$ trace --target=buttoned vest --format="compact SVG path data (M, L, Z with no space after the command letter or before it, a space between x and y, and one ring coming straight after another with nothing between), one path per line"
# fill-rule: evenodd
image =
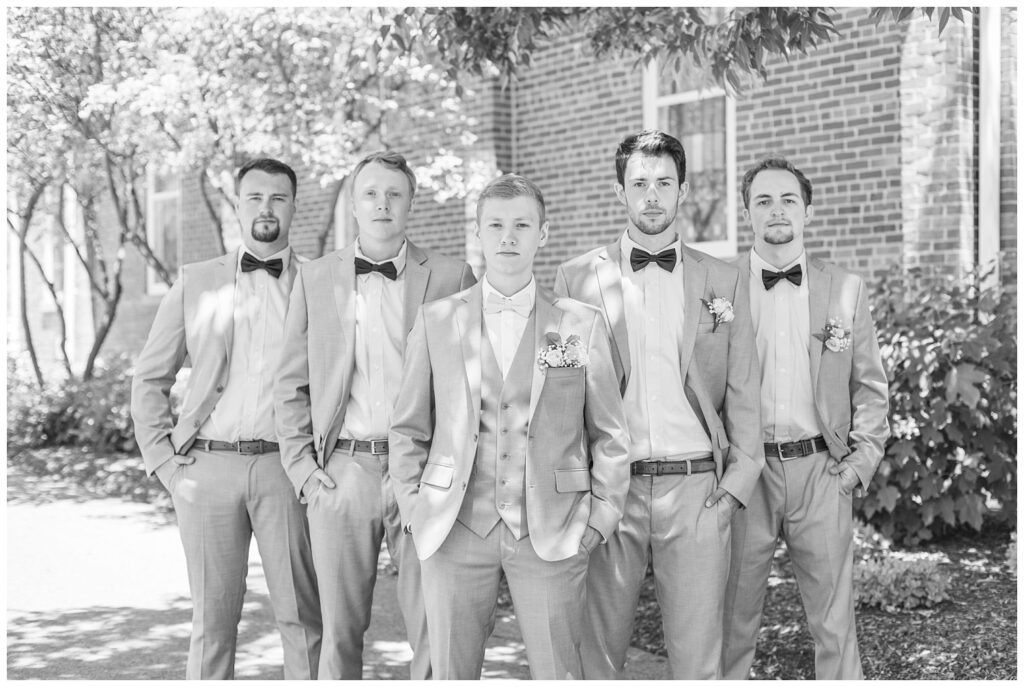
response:
M535 310L529 319L507 375L504 380L486 330L486 323L482 322L481 345L481 415L477 455L458 517L459 521L483 539L500 520L504 522L518 540L528 535L525 490L526 454L532 375L536 357L533 347L535 340Z

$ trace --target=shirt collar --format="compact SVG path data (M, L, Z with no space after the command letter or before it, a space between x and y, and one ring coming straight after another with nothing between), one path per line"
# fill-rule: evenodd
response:
M756 281L761 284L761 270L767 270L772 272L785 271L799 264L803 273L807 275L807 260L806 251L802 251L796 259L784 267L780 270L767 262L758 254L754 248L751 248L750 255L750 272L752 277L756 277Z
M506 297L495 289L490 283L486 275L482 280L482 289L483 303L487 301L488 297L492 294L501 299L512 301L518 304L528 304L531 310L532 310L535 303L537 286L535 277L531 276L530 282L518 292Z
M292 253L291 247L287 246L281 250L265 258L260 258L250 251L243 245L237 250L236 259L236 272L240 271L241 265L241 260L243 255L248 252L258 259L265 261L278 258L282 260L282 275L289 270Z
M404 240L396 257L381 261L376 261L369 258L362 252L358 236L355 242L355 257L363 259L374 264L382 264L386 262L392 262L396 269L396 274L400 276L403 272L407 261L407 250L408 242Z
M632 273L632 268L630 264L630 256L631 252L634 247L645 252L651 252L634 241L628 236L628 231L624 231L620 240L620 261L624 274L627 270ZM674 241L659 252L670 249L675 249L678 263L681 259L681 241L677 233Z

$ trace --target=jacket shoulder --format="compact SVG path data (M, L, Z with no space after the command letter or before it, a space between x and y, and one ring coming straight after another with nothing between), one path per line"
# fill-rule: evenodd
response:
M584 320L588 321L594 317L602 314L599 308L575 299L567 297L559 297L554 301L553 305L564 312Z
M829 274L833 279L841 282L855 284L860 286L865 284L864 280L860 275L834 263L815 257L809 259L810 265L815 266Z
M583 254L565 261L560 265L560 269L566 272L588 269L591 265L595 263L601 253L606 250L607 246L599 246Z
M438 269L448 271L456 271L460 272L469 265L463 260L449 256L436 250L419 247L419 249L426 257L425 264L429 265L432 269Z

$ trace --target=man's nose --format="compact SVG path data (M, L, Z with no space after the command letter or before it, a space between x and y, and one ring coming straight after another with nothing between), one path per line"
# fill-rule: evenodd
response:
M503 245L515 245L516 243L515 236L511 230L506 230L502 232L500 243Z
M652 185L645 191L644 198L646 203L652 205L656 205L660 203L660 199L656 187Z

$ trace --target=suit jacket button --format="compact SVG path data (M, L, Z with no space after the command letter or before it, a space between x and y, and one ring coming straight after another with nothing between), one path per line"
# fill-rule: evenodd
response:
M462 488L464 491L467 487L467 484L468 483L464 482L462 484Z
M218 392L222 392L224 391L224 387L221 385L216 387L216 391Z
M195 420L193 424L195 428L199 428L201 425L200 421L199 420Z

